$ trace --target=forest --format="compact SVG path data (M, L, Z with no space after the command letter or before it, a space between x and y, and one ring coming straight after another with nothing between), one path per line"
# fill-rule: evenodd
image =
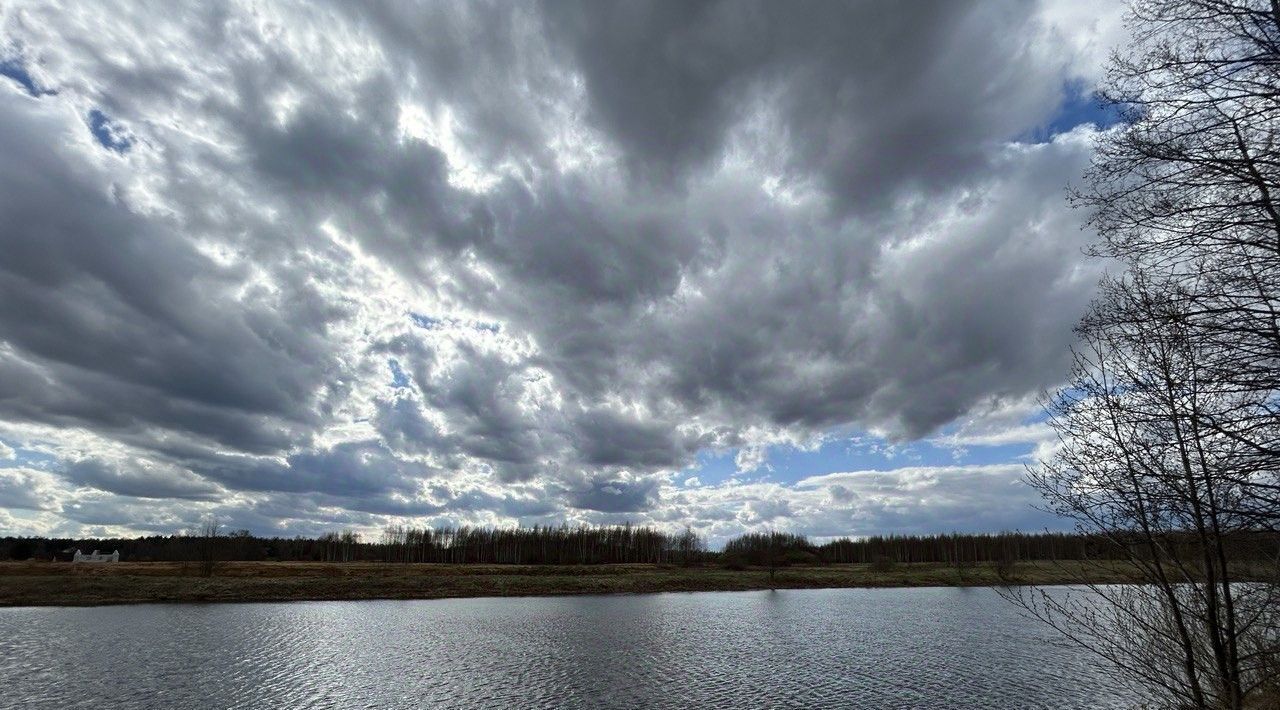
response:
M310 538L261 537L244 530L225 532L207 524L198 529L177 535L128 538L0 538L0 559L69 560L68 550L118 550L127 561L273 561L555 565L627 564L724 565L729 567L864 563L937 563L952 564L1068 560L1121 560L1129 554L1102 535L1057 532L972 534L896 535L836 539L816 544L803 535L781 532L746 533L727 541L721 551L709 551L704 539L688 528L676 535L645 526L534 526L525 528L441 527L425 528L389 526L374 540L348 530ZM1229 546L1233 558L1241 560L1268 559L1280 554L1280 534L1237 534Z

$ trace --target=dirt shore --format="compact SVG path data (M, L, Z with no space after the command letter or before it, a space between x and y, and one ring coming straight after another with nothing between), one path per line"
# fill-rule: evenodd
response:
M427 599L459 597L756 590L761 589L951 586L988 586L1004 584L1052 584L1135 581L1133 570L1122 565L1069 562L1021 562L1002 577L991 564L962 568L939 564L897 564L888 569L856 564L792 567L777 570L773 576L765 569L728 570L716 567L683 567L644 565L554 566L269 562L220 562L211 577L200 576L196 563L130 562L95 565L43 562L0 562L0 606L57 605L97 605L166 602L246 602L310 600Z

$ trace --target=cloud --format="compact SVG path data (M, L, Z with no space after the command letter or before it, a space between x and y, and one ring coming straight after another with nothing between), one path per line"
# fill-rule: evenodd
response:
M23 456L36 451L70 504L38 523L53 528L160 530L214 512L253 530L314 532L337 526L373 528L394 520L484 523L635 520L677 526L688 520L715 535L773 524L825 535L868 530L868 520L895 530L1011 524L1023 519L993 499L963 492L989 480L963 469L933 471L921 496L872 495L868 483L907 490L925 474L875 474L815 485L721 483L697 470L703 452L732 453L741 472L763 471L769 446L820 441L833 430L857 431L893 444L934 436L961 446L1030 441L1035 423L985 415L1061 379L1073 323L1091 296L1098 265L1082 259L1080 219L1064 205L1063 190L1089 161L1091 127L1029 143L1073 92L1097 79L1102 48L1119 37L1111 8L1087 24L1061 3L880 8L832 4L783 9L770 3L628 4L562 3L216 6L190 11L78 3L5 6L0 20L0 222L0 360L0 429Z
M1008 530L1064 529L1064 522L1037 509L1035 492L1021 482L1026 469L1020 464L1000 464L985 466L920 466L841 472L808 477L791 486L773 482L735 483L663 490L665 510L655 518L687 521L717 544L745 530L777 530L799 532L821 538L886 534L973 532Z
M48 473L26 468L0 468L0 509L4 508L31 511L58 511L56 487Z
M589 118L616 143L632 168L659 178L681 176L718 157L740 125L762 112L791 134L780 161L788 172L820 178L833 195L851 203L867 205L890 198L903 187L946 186L985 164L991 146L1051 113L1061 86L1050 78L1065 68L1043 55L1044 47L1036 46L1038 16L1029 7L936 3L917 12L888 12L866 4L818 4L796 9L763 2L687 4L667 3L625 6L593 2L547 3L549 35L571 54L585 81Z
M113 172L124 168L111 158L88 159L83 125L52 99L36 99L9 93L0 112L0 148L11 158L0 171L0 212L13 227L0 232L0 247L7 253L0 274L0 416L127 432L150 426L176 430L226 445L261 451L290 444L296 429L314 418L305 410L331 363L322 320L300 328L283 325L297 316L281 293L238 292L243 270L218 265L169 222L142 214Z
M127 496L146 498L169 498L203 500L216 500L225 493L221 489L193 475L187 470L169 465L157 465L153 462L134 460L117 463L90 459L84 459L70 463L62 474L67 481L78 485Z
M657 481L651 479L645 480L635 480L628 478L610 478L591 479L585 487L573 492L570 498L570 503L574 508L609 513L635 513L647 511L654 504L657 491Z

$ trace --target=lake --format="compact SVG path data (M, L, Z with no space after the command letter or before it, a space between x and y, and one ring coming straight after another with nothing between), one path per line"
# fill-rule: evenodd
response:
M1054 643L1053 633L987 588L919 588L911 589L855 589L408 601L371 601L0 609L0 708L391 708L406 707L649 708L813 707L876 708L1117 708L1135 703L1085 652Z

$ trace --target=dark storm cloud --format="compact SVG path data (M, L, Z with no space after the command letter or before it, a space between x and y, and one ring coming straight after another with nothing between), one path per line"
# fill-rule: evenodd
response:
M667 475L695 463L699 451L820 435L834 426L873 428L891 437L921 437L988 401L1021 398L1060 377L1072 323L1091 293L1092 267L1081 266L1078 221L1063 207L1062 189L1088 160L1084 133L1036 146L1010 144L1050 118L1073 75L1071 49L1044 28L1039 4L942 2L901 7L872 3L344 3L166 12L165 8L27 5L0 15L0 60L22 47L0 70L0 338L0 424L54 452L64 482L105 492L66 518L87 524L156 526L238 495L218 512L249 526L372 525L391 517L555 519L556 515L673 517L674 509L712 525L765 525L808 514L778 493L730 509L668 500ZM174 499L172 512L107 514L113 496ZM127 448L127 455L95 456L102 446Z
M351 96L318 95L295 108L283 126L263 120L270 112L257 96L258 105L236 107L232 121L245 131L245 146L253 168L261 173L273 187L290 195L295 206L315 223L330 217L341 227L356 234L370 250L418 279L427 278L418 259L428 254L446 255L485 240L491 231L487 211L465 192L451 188L447 180L447 160L439 149L418 140L403 141L398 132L398 94L387 75L379 75L357 86Z
M462 138L488 162L515 161L522 173L546 157L549 128L539 119L554 110L572 86L562 67L551 61L543 34L545 24L535 6L525 3L406 3L390 0L363 4L336 3L336 9L361 28L369 30L384 51L395 75L406 75L426 90L418 97L446 102L456 115Z
M183 460L184 465L204 477L234 490L274 492L316 493L340 497L358 498L390 493L410 493L416 490L418 478L432 473L427 467L395 458L377 441L352 441L325 448L310 449L289 455L282 460L231 455L211 455Z
M910 437L919 436L957 417L984 397L1034 392L1064 367L1072 320L1089 299L1094 271L1077 266L1084 240L1071 215L1062 214L1058 189L1083 168L1086 155L1075 142L1015 151L996 161L999 176L975 178L972 193L938 197L928 209L951 214L931 239L875 252L872 271L857 262L865 254L813 235L806 243L747 261L729 278L712 285L696 306L689 304L660 331L639 336L645 356L669 361L667 388L692 406L724 406L764 414L777 424L823 427L854 419Z
M604 477L591 480L582 488L572 492L569 504L576 508L607 513L635 513L647 510L656 504L657 490L656 482L651 480L632 481Z
M696 449L695 442L681 441L678 434L669 422L650 421L607 410L584 411L575 418L573 429L578 437L577 447L587 464L603 466L636 466L644 468L663 468L678 467L687 463Z
M534 218L502 225L524 248L545 238L551 270L529 272L538 257L524 254L510 275L525 282L515 316L547 342L565 377L594 395L619 388L630 399L652 396L657 385L696 411L731 406L736 420L763 413L771 424L822 427L855 419L913 437L946 423L985 396L1039 387L1061 365L1068 324L1083 303L1083 279L1064 302L1036 292L1069 273L1081 242L1070 223L1060 225L1071 238L1030 233L1026 221L1060 207L1061 189L1081 165L1078 144L1053 153L1065 162L1049 162L1027 204L1000 200L1009 217L980 227L970 263L955 259L937 281L919 279L912 294L876 278L883 247L929 226L927 213L975 199L956 190L1021 166L1002 158L1000 144L1043 120L1061 95L1061 85L1045 79L1058 67L1027 65L1035 24L1031 5L941 3L920 13L894 13L868 3L786 6L744 3L549 3L546 29L556 43L565 44L586 81L589 115L641 173L667 177L712 168L722 157L728 135L755 111L773 111L776 131L786 137L784 171L821 179L823 201L817 223L794 223L756 207L763 195L743 190L727 197L684 183L660 198L668 207L639 225L616 211L607 222L576 217L597 211L598 190L551 188ZM672 305L682 279L714 294L668 315L641 313L638 306ZM656 365L666 372L637 391L619 384ZM991 266L986 257L1021 239L1038 242ZM643 180L614 205L643 205L649 195ZM907 193L914 203L888 216L881 213ZM930 270L943 249L923 255L918 267ZM525 304L548 302L557 307L524 313ZM701 271L710 262L717 271L702 284ZM1011 293L1031 296L1031 302L1002 299ZM1027 353L1028 340L1043 342L1043 348ZM1002 365L1016 367L1008 382Z
M75 484L125 496L148 498L173 498L199 500L215 500L226 494L221 489L182 470L175 470L171 467L160 467L137 461L130 461L123 465L90 459L84 459L71 463L62 473L64 478Z
M547 2L545 27L555 42L566 46L586 79L592 118L621 145L630 164L661 178L682 174L719 157L729 129L761 109L777 112L777 127L791 138L789 166L800 175L819 174L842 203L869 206L905 187L946 187L987 163L989 147L1046 118L1063 88L1027 69L1026 60L1035 31L1032 3L919 2L901 13L874 2L784 4L765 2L684 2L669 0L651 3Z
M158 427L177 429L247 450L274 449L289 443L289 427L315 423L303 408L331 365L321 322L309 330L283 326L285 316L269 299L238 300L230 292L244 275L212 263L184 239L176 224L143 216L130 206L130 196L103 171L94 170L66 146L83 127L47 102L8 92L0 109L0 151L7 157L0 169L0 213L6 226L0 231L0 341L0 409L7 417L118 430Z
M657 206L671 195L636 189L627 185L603 184L586 176L569 174L533 193L511 180L492 198L499 212L501 232L492 259L504 266L524 287L569 306L600 309L629 306L640 300L652 300L670 295L681 278L682 268L700 253L702 238L667 208Z

